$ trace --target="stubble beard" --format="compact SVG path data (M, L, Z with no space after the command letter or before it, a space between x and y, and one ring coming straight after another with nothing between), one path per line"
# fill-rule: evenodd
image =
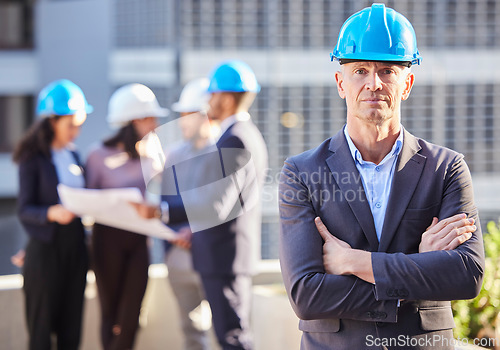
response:
M383 125L394 117L389 111L377 110L373 110L368 113L364 115L358 115L358 119L359 119L365 123L379 127Z

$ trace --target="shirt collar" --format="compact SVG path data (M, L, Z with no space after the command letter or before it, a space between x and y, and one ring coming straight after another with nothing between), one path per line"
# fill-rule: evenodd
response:
M379 164L384 164L387 159L393 156L398 156L401 151L404 137L403 127L401 124L400 132L391 150L384 158ZM357 148L354 144L348 133L347 126L346 124L344 127L344 134L346 138L351 154L355 162L362 164L366 162L362 158L361 154Z
M246 121L250 119L250 114L247 112L239 112L239 113L232 115L229 117L223 120L220 124L220 135L224 134L232 125L239 121Z

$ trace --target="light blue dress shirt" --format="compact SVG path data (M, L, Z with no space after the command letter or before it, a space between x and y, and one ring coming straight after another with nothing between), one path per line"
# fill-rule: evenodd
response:
M379 242L381 236L387 207L392 184L392 181L398 156L402 148L403 140L403 128L401 125L401 131L391 150L379 164L363 160L362 155L354 144L348 133L347 126L344 126L344 133L357 168L361 176L364 189L372 214L377 235Z
M57 174L59 182L60 183L70 187L79 188L85 187L85 182L81 167L77 163L75 158L71 151L66 148L63 148L59 150L52 150L52 161L56 169Z

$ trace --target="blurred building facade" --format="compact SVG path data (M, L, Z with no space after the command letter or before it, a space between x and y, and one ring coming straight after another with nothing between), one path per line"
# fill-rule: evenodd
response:
M0 197L5 204L14 203L17 190L16 169L9 159L12 147L33 119L34 96L43 85L52 80L64 77L73 80L82 87L95 111L88 119L77 142L84 155L89 146L109 133L105 120L107 100L115 88L130 82L141 82L151 87L163 105L168 106L176 99L183 85L192 78L206 75L219 60L234 58L243 59L254 68L262 89L251 112L268 145L271 170L266 186L262 258L276 258L278 225L276 191L277 175L286 157L314 147L337 131L345 122L346 106L337 94L334 79L337 63L330 62L329 53L335 44L339 29L348 16L373 2L364 0L33 0L16 1L0 0ZM500 71L495 64L500 60L500 3L493 0L397 0L384 3L406 15L415 27L419 48L423 58L422 66L415 67L416 81L410 99L403 104L402 121L404 126L415 135L464 153L473 174L477 200L483 220L497 219L500 212L500 200L494 195L500 193L500 137L494 137L500 132ZM7 209L3 215L13 215Z

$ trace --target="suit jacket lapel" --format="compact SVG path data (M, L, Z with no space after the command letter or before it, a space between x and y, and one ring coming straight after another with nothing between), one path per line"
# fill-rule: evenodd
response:
M216 143L217 146L220 147L220 144L228 137L232 135L232 131L231 130L235 124L239 122L240 121L236 121L229 126L228 127L219 137L219 138Z
M342 192L344 199L349 205L364 233L370 245L372 251L377 251L379 243L377 237L372 215L364 190L360 174L355 164L344 135L343 129L331 139L329 150L334 153L325 160L335 179L338 186Z
M379 249L380 252L386 252L395 234L401 220L411 199L419 181L425 164L426 158L417 152L421 149L416 138L404 129L404 136L403 147L397 163L393 179L389 201L386 211Z

